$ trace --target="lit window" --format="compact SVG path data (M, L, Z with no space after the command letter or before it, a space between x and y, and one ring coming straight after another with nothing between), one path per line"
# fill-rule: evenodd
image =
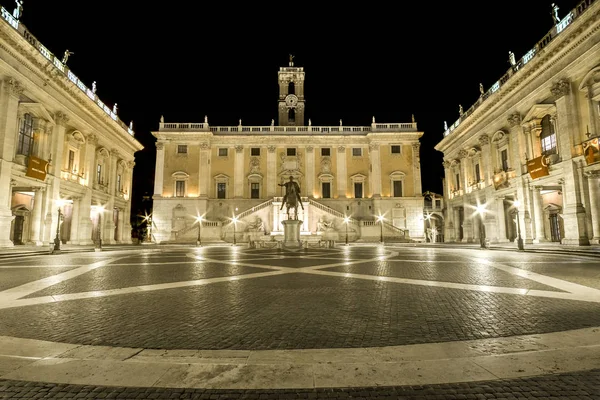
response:
M177 153L180 154L187 154L187 145L178 145L177 148Z
M226 148L219 148L218 151L218 156L223 157L227 157L228 153L228 149Z
M179 180L177 181L176 182L176 197L184 197L185 195L185 181L181 181Z
M68 170L69 172L73 172L74 167L74 163L75 153L73 150L69 149L68 160Z
M505 149L501 151L501 156L502 170L504 171L508 171L509 168L508 163L508 153L507 149Z
M554 128L549 115L545 115L542 119L541 126L542 124L542 131L540 135L541 146L542 150L542 154L547 155L556 153L556 145L557 147L556 139L556 135L554 131Z
M391 145L391 154L401 154L401 146L399 145Z
M100 184L102 183L102 166L101 164L97 164L97 183Z
M119 192L123 191L122 190L121 174L118 174L117 177L117 191Z

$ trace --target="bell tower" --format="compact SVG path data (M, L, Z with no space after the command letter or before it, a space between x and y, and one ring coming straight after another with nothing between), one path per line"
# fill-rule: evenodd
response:
M304 86L305 74L302 67L294 67L293 57L295 56L290 55L288 67L280 67L278 74L279 89L278 112L278 125L283 126L304 126L305 107L304 92Z

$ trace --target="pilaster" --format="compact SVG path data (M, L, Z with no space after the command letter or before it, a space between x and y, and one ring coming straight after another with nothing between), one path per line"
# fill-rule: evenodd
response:
M348 179L347 174L347 169L346 165L347 161L346 150L345 146L338 146L337 151L338 151L337 158L337 170L336 172L337 180L338 198L347 198L347 183Z
M198 184L199 192L199 197L202 199L207 199L209 194L209 182L211 182L210 177L210 167L209 163L210 155L210 145L206 142L202 142L200 145L199 168L199 180Z
M267 148L267 198L271 198L276 196L277 180L276 152L277 147L273 145L269 145Z
M45 191L45 187L32 188L35 194L34 199L33 210L31 220L32 220L31 231L31 241L33 245L39 246L43 245L42 233L43 221L43 192Z
M541 186L533 186L533 208L534 214L535 236L533 243L541 243L547 241L544 231L544 220L543 201L541 193Z
M594 244L600 244L600 171L591 171L586 174L587 176L589 189L590 207L592 227L592 233L588 236L592 237L590 242Z
M71 221L70 244L79 244L79 229L80 219L79 215L80 207L80 203L81 197L73 197Z
M563 161L570 159L573 154L574 146L580 143L578 122L577 120L579 113L574 103L575 99L572 93L570 81L563 79L553 85L550 92L555 96L555 100L557 111L557 117L556 117L559 152Z
M244 188L246 186L244 180L244 146L240 145L236 145L235 148L234 174L234 198L243 198Z
M156 144L157 153L156 156L154 188L154 197L162 197L163 193L164 169L164 143L159 141Z
M372 187L373 198L380 198L381 196L382 181L381 170L380 149L380 145L375 143L370 143L369 147L371 163L370 176L370 180Z
M307 146L305 154L306 176L306 195L311 198L315 197L314 196L314 187L315 167L315 163L314 146Z
M563 216L565 236L562 240L562 244L571 245L590 245L589 240L586 234L586 213L581 200L581 191L579 185L579 180L577 174L577 166L572 160L562 161L563 171Z
M524 158L526 151L525 141L523 135L523 130L521 124L521 117L519 113L512 113L507 119L510 130L509 138L510 142L510 165L516 172L517 177L521 176L523 173Z
M497 198L496 201L497 228L498 236L498 243L505 243L509 241L507 237L506 230L506 217L504 205L504 198Z
M493 177L493 167L491 155L491 149L489 135L483 134L479 137L478 141L481 148L481 164L480 168L481 172L481 178L484 179L486 186L490 185L492 181Z
M412 144L413 160L413 178L414 192L414 196L420 196L422 193L421 170L420 169L420 144L421 143L417 142Z

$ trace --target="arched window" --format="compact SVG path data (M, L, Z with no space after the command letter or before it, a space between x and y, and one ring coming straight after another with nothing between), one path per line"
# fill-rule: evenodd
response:
M550 119L549 114L543 117L541 122L542 130L540 134L540 139L542 151L543 155L555 154L557 152L556 147L556 136L553 125Z
M19 138L18 143L17 154L30 155L33 145L33 117L30 113L26 113L21 121L21 125L19 133Z
M288 94L295 94L295 85L293 81L290 81L288 87Z

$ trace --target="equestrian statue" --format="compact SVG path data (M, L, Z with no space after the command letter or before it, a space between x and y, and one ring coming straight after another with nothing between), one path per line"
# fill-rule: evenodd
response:
M282 210L285 204L287 211L287 216L290 220L290 210L294 208L294 220L298 220L298 203L304 211L300 194L300 187L298 183L294 181L293 176L289 176L289 181L282 184L278 184L278 186L285 187L286 192L283 198L282 203L280 210Z

